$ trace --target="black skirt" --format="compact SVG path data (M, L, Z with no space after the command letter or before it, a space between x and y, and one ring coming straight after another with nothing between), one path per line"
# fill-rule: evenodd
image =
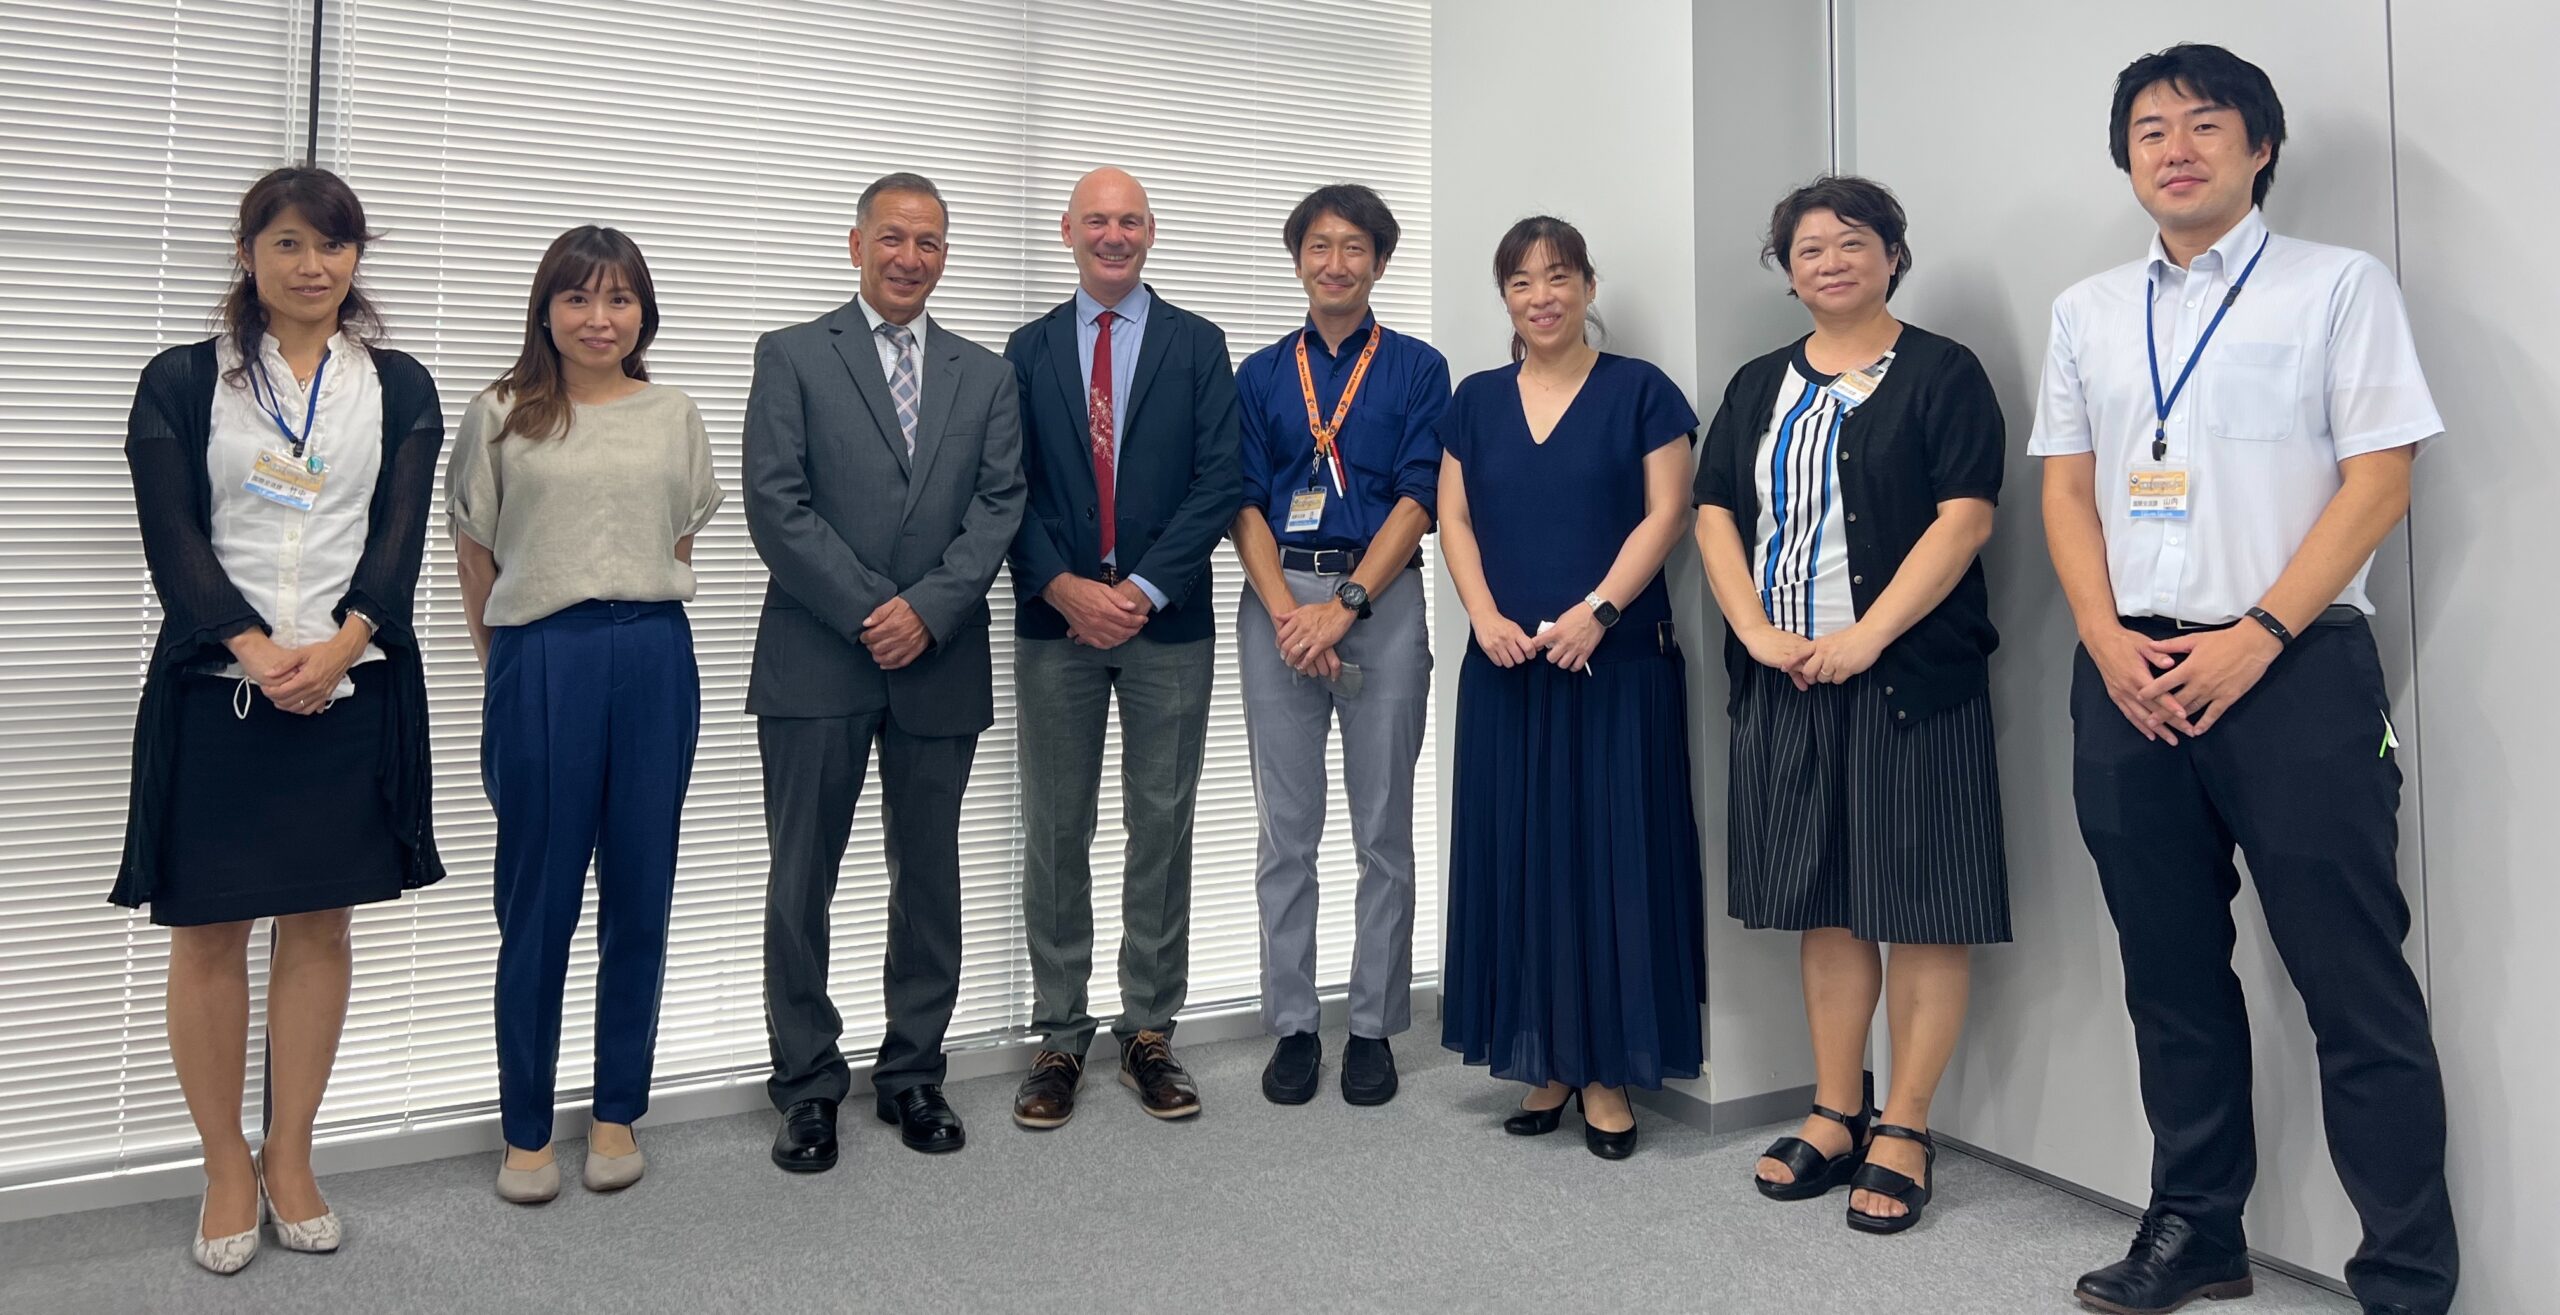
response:
M245 718L237 712L240 680L192 673L180 678L173 780L163 845L164 864L148 908L154 924L177 926L212 924L339 908L396 898L403 891L404 854L394 835L384 784L386 734L392 699L385 663L373 662L350 668L356 692L314 716L287 714L252 689Z
M1754 663L1747 667L1734 715L1729 791L1729 913L1750 927L1795 930L1843 928L1862 940L1891 943L1977 944L2007 942L2011 931L1995 749L1988 692L1908 726L1897 725L1873 673L1799 692L1782 672Z

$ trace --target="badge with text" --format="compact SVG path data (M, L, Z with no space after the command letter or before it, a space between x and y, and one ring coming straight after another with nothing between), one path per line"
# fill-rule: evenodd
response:
M246 491L299 511L308 512L313 509L327 479L325 470L315 468L319 463L268 448L259 453L254 467L243 486Z
M2131 470L2129 492L2129 515L2136 520L2188 520L2190 503L2190 472L2182 466L2142 465Z
M1862 370L1845 371L1834 378L1827 389L1844 407L1853 409L1867 401L1881 383L1894 358L1894 353L1888 351L1882 358Z
M1324 488L1319 486L1300 490L1293 495L1285 525L1285 531L1292 534L1313 532L1320 527L1327 496Z

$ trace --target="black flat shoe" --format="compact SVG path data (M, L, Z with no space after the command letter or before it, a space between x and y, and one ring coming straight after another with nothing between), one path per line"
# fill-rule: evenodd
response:
M1366 1038L1355 1035L1346 1042L1339 1088L1346 1103L1357 1106L1382 1106L1396 1096L1399 1086L1397 1071L1388 1041L1382 1038Z
M1916 1226L1933 1194L1935 1143L1928 1131L1879 1122L1872 1126L1873 1135L1915 1141L1924 1146L1926 1183L1867 1160L1859 1165L1848 1181L1853 1191L1863 1190L1895 1200L1905 1207L1905 1213L1897 1216L1874 1215L1849 1207L1845 1220L1851 1228L1876 1235L1890 1235Z
M902 1143L911 1150L929 1154L956 1151L965 1146L965 1128L943 1096L938 1084L925 1083L876 1100L875 1111L880 1120L899 1126Z
M1755 1163L1754 1182L1761 1195L1777 1201L1797 1201L1817 1198L1849 1182L1862 1163L1874 1110L1870 1108L1852 1116L1815 1103L1810 1112L1814 1115L1840 1124L1850 1133L1851 1147L1839 1155L1826 1157L1821 1150L1802 1138L1791 1135L1778 1138L1763 1153L1763 1158L1775 1159L1790 1171L1791 1180L1781 1183L1758 1178Z
M1505 1133L1517 1136L1542 1136L1553 1132L1559 1127L1564 1106L1561 1102L1558 1106L1544 1109L1522 1109L1504 1120L1501 1126ZM1569 1093L1568 1102L1573 1098Z
M1320 1037L1314 1033L1296 1033L1279 1039L1262 1077L1263 1093L1270 1102L1283 1105L1302 1105L1313 1099L1320 1083L1322 1048Z
M793 1103L784 1113L771 1153L772 1161L782 1170L797 1173L822 1172L836 1166L838 1155L836 1128L837 1101L813 1098Z
M1632 1103L1629 1109L1631 1124L1626 1130L1615 1132L1602 1131L1590 1123L1587 1107L1577 1090L1575 1094L1576 1102L1584 1117L1586 1149L1595 1156L1608 1160L1623 1160L1632 1156L1637 1147L1638 1129L1633 1120Z
M2181 1216L2156 1210L2145 1216L2125 1259L2080 1277L2074 1294L2085 1307L2112 1315L2167 1315L2198 1299L2225 1300L2252 1295L2253 1279L2246 1254L2209 1241Z

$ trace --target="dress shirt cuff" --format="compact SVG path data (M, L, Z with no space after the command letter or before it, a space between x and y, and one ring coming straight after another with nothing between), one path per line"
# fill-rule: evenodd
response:
M1167 597L1143 577L1133 574L1124 578L1137 586L1150 601L1156 610L1161 611L1168 605Z

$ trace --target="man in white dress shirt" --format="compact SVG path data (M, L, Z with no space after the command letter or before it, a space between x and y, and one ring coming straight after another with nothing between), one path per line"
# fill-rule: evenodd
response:
M2394 865L2401 776L2364 585L2374 551L2407 511L2413 458L2440 430L2392 272L2369 254L2271 234L2260 212L2285 134L2282 107L2263 71L2217 46L2183 45L2136 61L2119 76L2112 114L2113 156L2159 229L2146 258L2086 279L2057 298L2030 454L2043 458L2048 545L2082 640L2073 675L2076 811L2118 930L2154 1148L2152 1202L2127 1258L2079 1280L2084 1305L2128 1315L2249 1291L2242 1213L2255 1173L2250 1034L2232 955L2236 849L2245 856L2273 938L2317 1036L2326 1127L2338 1173L2366 1231L2345 1276L2367 1312L2445 1312L2456 1284L2456 1242L2444 1176L2445 1106L2423 995L2400 949L2411 922Z

